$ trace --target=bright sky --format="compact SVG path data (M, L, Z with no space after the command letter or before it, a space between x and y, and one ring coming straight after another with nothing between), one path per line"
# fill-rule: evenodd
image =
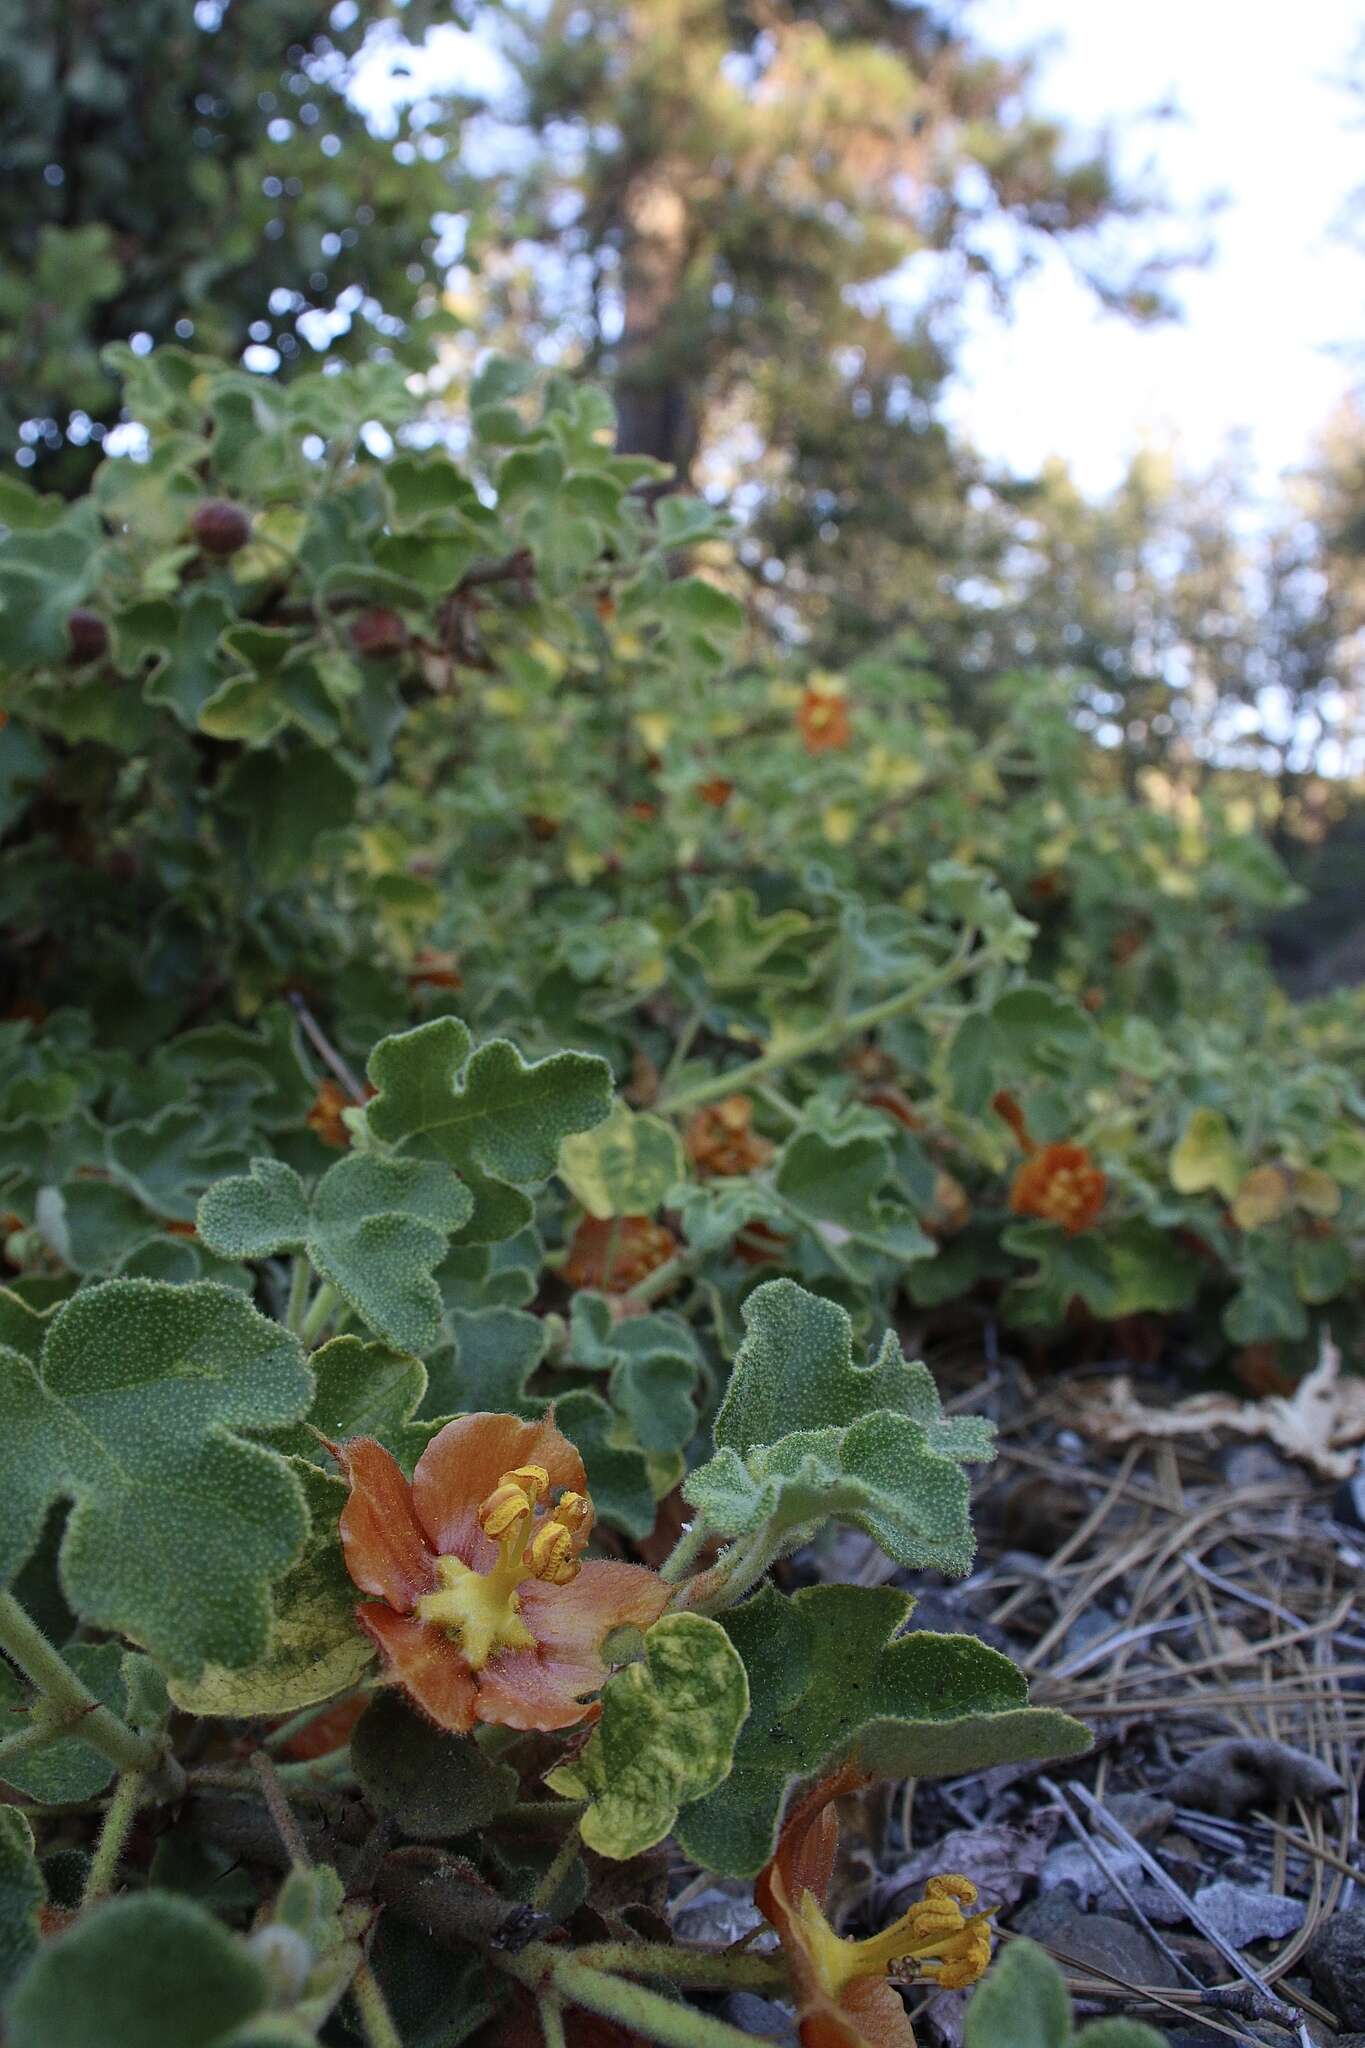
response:
M1048 44L1036 90L1040 107L1087 131L1111 126L1121 143L1120 162L1135 173L1151 164L1174 205L1171 236L1199 242L1203 203L1220 194L1227 202L1206 224L1215 249L1209 266L1176 277L1182 322L1143 330L1103 311L1063 257L1054 253L1021 289L1010 323L983 307L973 317L950 401L953 416L984 454L1026 473L1057 453L1091 493L1111 488L1141 444L1173 441L1192 467L1214 461L1236 435L1245 437L1255 479L1270 502L1280 473L1301 463L1353 375L1334 347L1365 344L1365 260L1334 233L1352 189L1365 182L1365 122L1341 83L1365 24L1365 0L1301 0L1292 12L1259 0L972 0L967 17L986 46L1004 51ZM482 40L448 26L432 32L404 96L426 84L496 88L500 66ZM394 96L381 43L363 69L356 96L376 116ZM1178 106L1181 118L1159 123L1141 118L1162 104Z
M1092 0L977 0L969 16L986 46L1009 51L1055 38L1038 82L1040 103L1074 122L1124 131L1146 110L1173 101L1185 118L1139 126L1124 148L1135 168L1150 160L1181 213L1221 190L1228 203L1209 223L1216 253L1208 269L1179 276L1174 287L1185 312L1181 325L1142 331L1102 312L1059 257L1024 287L1012 325L982 319L967 346L953 402L954 416L983 450L1026 472L1052 453L1063 455L1088 491L1110 487L1142 440L1172 435L1193 465L1212 461L1235 433L1246 433L1257 479L1268 494L1278 473L1301 462L1352 375L1332 346L1365 344L1365 261L1331 232L1354 186L1365 183L1365 124L1340 82L1365 23L1362 0L1303 0L1290 12L1265 0L1145 0L1137 7Z

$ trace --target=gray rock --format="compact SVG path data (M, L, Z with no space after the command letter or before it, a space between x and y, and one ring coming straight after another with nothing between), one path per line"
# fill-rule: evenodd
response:
M741 2032L754 2038L780 2044L782 2048L797 2048L797 2024L793 2012L785 2006L747 1991L737 1991L726 1996L720 2007L721 2017Z
M1344 2028L1365 2029L1365 1907L1354 1907L1335 1914L1316 1932L1303 1957L1316 1994Z
M688 1942L730 1945L764 1924L763 1917L753 1904L750 1886L722 1880L703 1891L672 1916L674 1929L680 1938Z
M1284 1938L1302 1926L1306 1910L1301 1901L1253 1887L1222 1880L1204 1887L1195 1894L1195 1902L1210 1927L1238 1949L1258 1940Z
M1176 1808L1170 1800L1142 1792L1111 1794L1105 1802L1108 1812L1138 1840L1147 1843L1159 1839L1173 1825L1176 1818Z
M1180 1981L1171 1964L1150 1939L1137 1928L1111 1915L1083 1912L1065 1893L1055 1892L1034 1902L1014 1918L1014 1931L1050 1945L1078 1963L1097 1968L1132 1984L1174 1989Z

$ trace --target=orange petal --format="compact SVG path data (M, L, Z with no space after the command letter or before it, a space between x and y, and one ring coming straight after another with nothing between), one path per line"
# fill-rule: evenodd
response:
M799 2030L801 2048L915 2048L915 2039L908 2015L898 1993L885 1978L863 1978L846 1987L837 2005L823 1994L817 1994L817 2003L803 2013Z
M496 1548L478 1527L477 1510L507 1472L531 1463L547 1469L551 1487L586 1492L586 1477L580 1456L549 1418L529 1422L511 1415L480 1412L458 1417L434 1436L416 1464L412 1487L413 1505L432 1546L442 1555L455 1555L477 1570L489 1570L497 1555Z
M569 1584L556 1586L540 1581L529 1581L520 1588L522 1618L544 1649L594 1661L602 1669L598 1655L603 1640L613 1629L628 1624L647 1629L661 1614L673 1590L654 1573L641 1566L612 1561L588 1560Z
M494 1656L479 1674L475 1711L480 1721L519 1729L546 1731L576 1726L600 1717L600 1703L584 1703L576 1695L597 1689L606 1674L599 1663L543 1655L535 1650L520 1650Z
M371 1604L356 1608L357 1619L375 1641L386 1659L388 1674L438 1726L455 1733L467 1733L474 1725L476 1687L474 1678L454 1642L443 1631L408 1616L397 1616L383 1605Z
M361 1437L337 1447L336 1454L352 1490L338 1527L347 1568L357 1587L388 1602L396 1612L408 1613L434 1582L431 1556L414 1510L411 1490L394 1458L373 1439Z

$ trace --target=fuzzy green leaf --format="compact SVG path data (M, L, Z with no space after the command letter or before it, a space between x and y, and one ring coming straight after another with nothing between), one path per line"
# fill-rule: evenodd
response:
M1072 2048L1124 2048L1164 2048L1164 2036L1142 2023L1124 2019L1108 2019L1092 2023L1073 2036L1071 2008L1062 1971L1046 1951L1027 1939L1010 1942L970 2000L965 2022L965 2048Z
M489 1242L509 1237L531 1220L532 1208L524 1189L540 1184L554 1171L563 1139L601 1123L611 1108L611 1074L605 1060L568 1051L528 1064L508 1040L493 1040L473 1051L469 1031L457 1018L446 1016L383 1040L371 1055L367 1073L378 1092L366 1111L369 1128L378 1139L424 1158L440 1160L455 1170L474 1192L475 1212L463 1235L468 1241Z
M575 1294L572 1305L567 1364L574 1368L607 1373L610 1404L628 1421L636 1440L644 1450L665 1454L683 1450L696 1429L697 1417L693 1399L701 1372L701 1359L690 1327L679 1317L661 1312L614 1321L607 1298L585 1290Z
M778 1161L774 1185L786 1213L810 1232L833 1268L851 1278L871 1279L876 1259L891 1260L901 1266L933 1256L936 1247L905 1203L886 1196L893 1165L890 1142L881 1135L850 1134L834 1140L818 1131L806 1130L789 1139Z
M271 2038L285 2042L289 2034L263 2035L251 2022L267 2017L271 1990L265 1969L247 1947L200 1907L168 1893L150 1892L105 1903L44 1947L15 1992L8 2014L8 2048L147 2048L150 2043L186 2048L251 2048Z
M373 1644L355 1622L357 1591L344 1565L338 1531L339 1518L349 1493L344 1482L301 1459L289 1460L306 1502L311 1527L303 1551L275 1588L276 1618L263 1654L246 1665L234 1668L210 1662L193 1678L170 1680L170 1692L177 1706L196 1715L244 1718L260 1715L286 1715L345 1690L357 1682L373 1660Z
M300 1482L276 1453L235 1433L285 1423L306 1413L314 1385L297 1341L224 1286L121 1280L83 1290L53 1315L37 1366L13 1351L0 1351L0 1398L8 1419L11 1477L0 1500L0 1571L7 1583L32 1551L53 1500L74 1500L61 1550L62 1589L74 1610L89 1623L132 1636L178 1677L193 1677L209 1661L239 1669L264 1654L271 1621L270 1587L300 1554L309 1526Z
M590 1800L581 1828L587 1847L616 1860L627 1860L654 1845L672 1829L681 1807L712 1792L728 1777L737 1739L750 1705L746 1669L724 1629L717 1622L685 1613L663 1617L645 1636L645 1658L618 1671L604 1687L602 1717L579 1756L548 1775L547 1782L565 1796Z
M924 1427L907 1416L876 1410L847 1428L798 1432L740 1458L733 1450L723 1450L684 1481L684 1496L703 1513L712 1532L735 1537L765 1525L790 1548L809 1538L825 1520L840 1520L862 1529L899 1565L963 1576L970 1568L974 1550L968 1478L958 1463L931 1450Z
M520 1785L516 1771L491 1759L471 1738L451 1735L437 1728L396 1693L381 1692L374 1698L354 1730L351 1747L353 1764L364 1792L377 1813L394 1817L405 1833L424 1841L447 1840L485 1827L517 1800Z
M403 1351L418 1353L440 1340L442 1299L433 1275L453 1235L473 1214L473 1198L454 1174L434 1161L386 1160L362 1153L347 1155L323 1175L310 1198L300 1177L279 1160L255 1159L250 1174L219 1182L205 1194L197 1212L200 1235L209 1248L229 1258L258 1259L284 1252L302 1252L376 1334Z
M887 1332L877 1356L866 1367L854 1364L851 1320L842 1308L784 1278L756 1287L743 1306L746 1335L737 1352L729 1386L715 1423L715 1444L743 1455L758 1446L770 1446L796 1432L846 1426L875 1411L887 1410L908 1416L924 1429L929 1447L945 1458L980 1459L990 1455L990 1426L975 1418L944 1418L934 1380L923 1362L905 1362L894 1332Z
M910 1613L911 1601L891 1588L817 1585L785 1600L770 1584L721 1619L748 1672L752 1709L736 1747L733 1770L723 1789L684 1811L675 1832L686 1853L705 1867L736 1876L753 1876L772 1853L780 1810L791 1782L850 1760L877 1778L953 1776L1008 1761L1081 1753L1091 1740L1079 1723L1056 1711L1028 1708L1026 1680L1008 1659L969 1635L944 1636L920 1631L894 1637Z
M26 1817L10 1806L0 1806L0 2004L4 2001L38 1949L40 1940L40 1910L46 1899L46 1889L35 1857L33 1836Z

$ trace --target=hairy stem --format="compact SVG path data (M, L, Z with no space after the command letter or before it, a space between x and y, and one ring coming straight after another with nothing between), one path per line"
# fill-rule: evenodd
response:
M536 1910L545 1911L550 1908L580 1851L581 1843L581 1814L576 1816L563 1841L541 1879L533 1896L532 1905Z
M325 1280L320 1286L304 1316L297 1333L305 1346L311 1347L332 1318L340 1300L339 1291Z
M391 2015L381 1987L368 1962L363 1960L351 1981L350 1989L368 2048L402 2048L401 2039Z
M666 2048L747 2048L753 2038L728 2024L681 2005L644 1986L623 1982L600 1970L583 1965L573 1956L536 1942L517 1955L490 1950L490 1961L529 1987L540 1998L550 1997L612 2019Z
M131 1830L146 1783L145 1773L130 1770L121 1776L106 1810L82 1894L82 1908L89 1907L107 1896L114 1888L119 1861Z
M62 1719L78 1729L80 1739L99 1751L122 1772L154 1773L167 1755L159 1741L137 1733L93 1695L10 1593L0 1594L0 1648L14 1661Z
M778 1988L786 1981L785 1967L778 1957L726 1952L707 1953L656 1943L624 1943L602 1942L575 1950L575 1960L583 1966L629 1976L657 1976L685 1984L731 1989L744 1988L759 1990Z
M566 2036L561 2004L551 1996L542 1996L537 1999L537 2010L544 2044L544 2048L566 2048Z
M304 1320L312 1274L310 1263L302 1252L293 1258L284 1327L295 1336L299 1334Z
M858 1011L835 1017L817 1028L797 1035L741 1066L699 1079L689 1087L664 1095L656 1106L662 1113L677 1114L731 1094L759 1087L769 1076L810 1055L832 1049L910 1011L943 988L973 972L982 964L982 957L972 953L976 932L968 931L952 956L942 967L906 989Z
M673 1549L660 1568L660 1576L665 1582L673 1583L682 1578L693 1564L709 1537L704 1515L699 1511L691 1524L683 1531Z

